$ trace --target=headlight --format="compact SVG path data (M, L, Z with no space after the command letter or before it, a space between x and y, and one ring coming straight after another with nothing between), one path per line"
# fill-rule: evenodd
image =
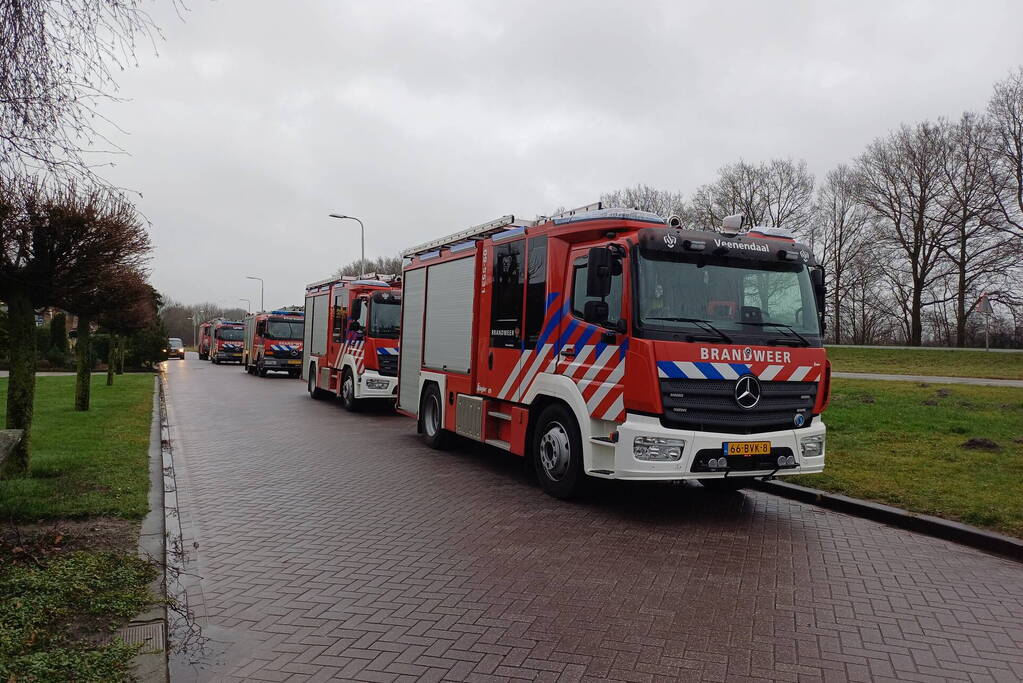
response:
M821 434L805 437L800 439L800 443L801 453L803 458L814 457L820 456L824 454L825 436Z
M368 389L377 390L386 390L388 386L388 381L380 379L366 379L366 385Z
M686 443L684 440L658 437L641 437L634 438L634 456L637 460L650 461L676 461L680 459Z

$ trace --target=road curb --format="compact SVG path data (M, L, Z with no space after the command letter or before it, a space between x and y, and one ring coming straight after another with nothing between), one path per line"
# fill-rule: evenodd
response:
M1017 539L964 524L935 517L911 512L899 508L784 482L774 481L758 481L753 484L753 488L779 496L827 508L950 541L1000 555L1023 562L1023 540Z
M151 592L159 598L158 602L134 618L124 627L118 630L118 636L127 643L141 645L142 649L135 658L133 667L136 678L146 683L166 683L169 679L168 657L166 567L165 562L166 546L164 499L163 444L164 411L161 380L159 374L154 380L153 412L149 450L149 472L150 476L149 511L142 523L138 547L139 556L157 566L158 574L150 586Z

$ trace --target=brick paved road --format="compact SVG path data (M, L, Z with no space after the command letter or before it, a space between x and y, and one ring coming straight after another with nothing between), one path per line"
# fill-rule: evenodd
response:
M715 497L694 486L617 486L586 503L566 504L546 496L527 480L515 457L470 449L445 454L421 447L408 418L379 414L352 417L338 405L310 401L299 381L249 377L236 367L189 361L169 363L169 401L185 533L199 543L193 562L202 578L189 598L207 635L215 639L199 667L174 666L177 680L566 680L927 680L1023 680L1023 566L952 544L756 492Z

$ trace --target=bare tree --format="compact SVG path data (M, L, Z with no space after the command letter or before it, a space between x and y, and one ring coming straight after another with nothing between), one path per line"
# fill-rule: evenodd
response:
M116 90L114 73L134 64L137 37L151 38L155 28L139 0L5 0L0 3L0 122L0 165L8 172L18 173L43 171L95 181L94 164L88 159L86 150L94 149L97 143L115 147L96 130L97 106L102 99L110 99Z
M818 190L815 206L815 221L817 238L814 247L828 274L832 324L835 343L843 343L843 318L847 316L844 308L853 283L847 275L855 261L864 256L870 237L869 217L864 207L855 201L855 175L849 167L843 164L828 172L824 182Z
M25 438L8 462L9 471L22 472L27 469L35 383L36 355L35 310L46 305L56 305L76 313L76 304L91 297L111 269L119 267L140 267L150 248L149 236L131 204L118 197L98 190L80 191L73 185L58 190L44 189L39 183L28 180L17 181L0 176L0 297L8 303L11 353L11 368L8 386L7 427L26 430Z
M678 216L685 221L689 215L689 208L682 193L662 190L645 185L636 186L609 192L601 195L600 200L605 207L625 207L654 213L665 218L672 216Z
M1013 74L995 86L993 94L988 104L987 113L992 126L989 148L992 154L992 163L989 175L990 181L1005 228L1014 232L1017 237L1023 237L1023 67L1019 67Z
M954 302L954 344L959 347L966 345L967 319L980 295L994 279L1004 275L1018 260L1019 250L1013 243L1019 241L997 229L1003 216L998 194L991 191L989 170L992 130L986 121L971 113L965 113L957 122L941 124L945 142L939 149L939 162L945 190L938 198L944 221L949 227L949 241L941 246L949 268L950 296Z
M720 168L716 180L697 189L693 195L691 213L693 223L699 227L710 228L719 225L726 215L742 214L750 225L766 225L788 229L805 235L812 224L814 179L805 162L788 159L775 159L756 165L741 161Z
M935 302L923 300L927 289L942 274L938 269L948 237L948 232L938 199L945 194L947 185L940 164L944 139L939 126L925 122L912 127L904 125L886 137L875 140L856 161L856 197L869 211L878 226L880 245L890 248L892 255L887 275L899 300L905 311L907 337L910 344L921 345L923 309Z
M368 259L364 262L360 260L354 261L339 268L334 274L335 277L348 276L356 276L369 273L396 275L402 273L402 259L399 255L394 257L378 257L375 259Z

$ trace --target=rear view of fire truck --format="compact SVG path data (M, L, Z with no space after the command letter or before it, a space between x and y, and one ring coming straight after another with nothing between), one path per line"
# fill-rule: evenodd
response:
M211 335L210 331L211 327L211 322L202 322L199 327L199 334L197 346L198 355L200 360L209 360L209 356L211 343Z
M303 328L304 314L297 310L275 310L277 311L249 314L244 321L245 331L242 364L248 373L264 377L271 371L286 372L292 377L298 377L301 373L304 332Z
M400 313L400 280L395 276L381 276L378 280L368 277L332 279L310 284L306 289L305 310L306 317L304 353L302 366L312 398L340 397L346 409L356 411L363 401L375 399L394 400L396 396Z
M448 434L455 433L530 458L542 487L553 496L570 497L591 477L638 480L697 480L711 488L738 488L756 478L822 471L826 430L820 416L827 403L830 373L822 346L824 281L810 250L787 235L764 228L741 232L741 216L729 217L719 231L685 230L678 220L630 209L605 209L598 204L535 221L518 221L508 216L405 251L399 410L416 418L425 442L440 448Z
M211 320L211 336L209 356L214 364L233 362L241 363L242 358L244 331L242 321L229 321L221 319Z

